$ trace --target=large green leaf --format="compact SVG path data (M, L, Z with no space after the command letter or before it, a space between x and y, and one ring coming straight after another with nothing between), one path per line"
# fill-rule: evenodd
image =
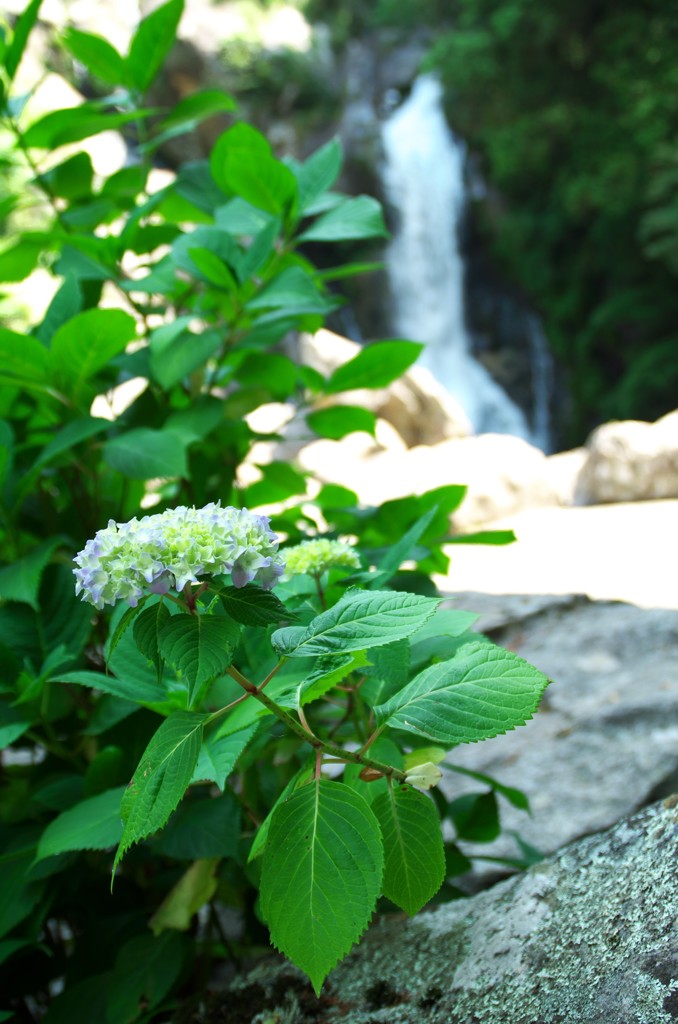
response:
M351 653L334 655L320 660L315 668L305 676L290 692L286 691L276 699L283 706L299 707L322 697L341 681L345 679L356 669L365 667L368 658L363 650Z
M464 646L452 660L432 665L417 676L399 693L374 710L378 724L400 729L451 747L459 743L478 741L509 731L532 717L548 681L543 674L513 653L501 648L474 642Z
M44 243L39 240L28 237L22 237L21 239L8 247L0 255L0 280L4 283L14 283L22 281L35 269L41 253L44 249Z
M388 235L384 222L381 207L377 200L367 196L359 196L345 200L339 205L320 216L312 225L299 236L299 241L331 241L356 240L377 237L384 237Z
M106 1024L131 1024L139 1020L144 1009L153 1010L164 999L184 967L186 951L183 938L175 931L167 931L157 937L147 933L137 936L125 943L119 951L110 983L105 1020ZM71 1020L84 1019L72 1016Z
M4 700L0 700L0 751L8 746L22 735L31 727L32 721L25 713L11 705L9 701Z
M64 44L74 57L88 69L94 76L111 85L118 86L124 84L126 76L125 61L115 48L104 38L95 34L69 27L62 37Z
M45 347L36 339L30 336L22 335L4 328L0 328L0 371L4 374L17 378L17 382L26 381L46 382L49 378L49 356Z
M435 599L402 592L349 590L332 608L313 619L308 627L289 627L276 631L270 639L277 653L290 657L322 656L380 646L409 636L422 626L434 612L439 602Z
M187 131L189 125L193 125L206 118L222 113L234 110L236 105L234 98L229 94L219 89L206 89L190 94L178 102L160 124L160 129L164 131L181 125Z
M128 431L109 441L103 446L103 459L110 466L127 477L144 480L156 477L165 477L186 476L188 472L185 441L177 434L171 431L140 427Z
M359 406L343 405L338 405L320 409L307 414L306 421L311 430L319 436L337 441L351 433L363 431L374 437L376 430L377 417L373 412Z
M55 549L63 543L62 539L58 537L53 537L38 546L28 555L14 561L0 570L0 598L10 601L25 602L37 611L39 607L38 599L41 577Z
M223 792L227 778L235 768L238 759L258 729L258 722L243 729L224 735L218 730L209 733L204 737L199 756L192 780L194 782L206 780L215 782Z
M4 60L5 69L10 83L17 70L23 54L31 31L37 20L38 15L42 0L32 0L20 15L15 25L12 40L7 49Z
M125 791L125 786L107 791L79 803L62 813L47 826L40 839L36 856L36 861L67 851L78 850L104 850L114 846L120 841L123 829L120 811L121 801Z
M299 192L299 208L302 213L322 194L332 187L338 176L341 167L343 155L339 138L334 138L314 152L303 164L292 164L297 181Z
M287 610L280 600L272 592L263 590L260 586L250 583L243 587L237 588L230 586L219 591L221 600L225 610L229 617L245 625L258 626L263 626L297 618L296 614Z
M240 634L240 626L221 616L180 614L171 618L161 629L158 638L159 653L181 674L188 684L190 700L202 683L224 672L229 665Z
M148 115L149 111L134 111L115 113L102 112L100 103L92 102L69 108L57 110L47 114L31 125L24 134L24 144L32 148L53 149L94 136L104 131L114 130Z
M92 198L94 170L89 154L82 152L67 158L37 176L36 181L49 195L70 200ZM77 309L73 309L71 316L81 311L82 304ZM68 317L63 317L61 323L65 322Z
M184 329L178 331L169 341L165 340L168 336L162 333L167 328L161 328L154 332L151 342L150 368L154 377L162 387L168 390L202 366L223 345L223 337L217 330L209 330L196 334ZM172 328L174 324L166 326Z
M302 786L306 785L312 778L314 770L314 755L295 774L287 783L273 807L259 827L257 831L248 856L248 864L263 854L268 840L268 836L272 819L278 806L285 802L291 793Z
M136 325L133 317L121 310L93 309L79 314L62 325L53 336L50 349L50 359L51 369L56 379L77 404L85 397L85 387L96 374L109 365L114 356L118 355L136 335Z
M300 267L294 266L287 268L280 273L253 298L246 304L249 310L279 309L288 310L291 316L300 313L315 313L326 314L332 306L319 290L313 278Z
M111 424L109 420L87 416L67 423L56 433L51 441L47 444L34 464L33 469L36 469L46 464L64 452L70 452L75 445L96 435L109 428Z
M440 823L433 800L409 786L389 786L387 790L376 799L372 806L382 831L385 854L383 894L410 915L417 913L435 895L445 879L445 857Z
M183 0L171 0L158 8L140 22L131 43L126 63L127 73L132 85L142 94L146 91L159 71L174 42L177 30L184 6Z
M424 346L410 341L383 341L366 346L354 357L337 368L331 376L324 390L330 394L361 388L383 388L399 377L416 361Z
M145 609L135 619L133 629L134 640L138 649L155 667L160 680L162 667L162 658L159 648L159 634L170 618L170 612L164 602L160 601Z
M66 673L55 673L53 681L89 687L111 695L139 704L155 705L160 703L164 700L165 694L152 679L140 679L135 676L117 678L109 674L102 674L87 670L80 670Z
M153 842L153 849L166 856L181 860L195 860L214 857L236 857L240 840L241 808L233 794L229 792L219 797L208 796L198 799L186 799L175 811L164 830Z
M295 202L297 195L297 181L291 169L275 158L266 139L252 127L240 122L226 131L219 139L213 149L210 159L210 167L215 181L228 194L235 194L257 208L277 216L286 214Z
M309 976L317 995L326 975L359 938L368 924L381 888L383 865L383 851L379 826L366 801L342 783L321 780L297 790L274 811L262 864L261 893L262 913L270 928L272 943Z
M124 826L123 833L115 856L114 870L130 846L162 828L179 803L190 783L199 754L206 715L180 711L165 720L151 740L126 791L120 808Z

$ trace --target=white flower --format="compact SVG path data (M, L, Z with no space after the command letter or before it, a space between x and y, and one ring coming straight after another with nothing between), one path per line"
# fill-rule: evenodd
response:
M438 785L443 776L441 771L436 765L431 762L427 762L410 769L406 774L405 781L414 786L421 789L430 789Z
M305 573L320 574L332 567L360 568L360 562L358 554L352 546L344 542L320 538L303 542L298 545L285 549L284 554L286 565L286 572L287 576Z
M278 552L278 538L270 528L268 517L254 514L246 510L211 503L201 509L180 507L118 525L112 519L106 528L99 531L75 558L76 593L97 608L125 599L133 608L145 592L165 593L170 589L182 590L186 583L197 583L201 577L230 573L234 587L241 587L255 579L266 589L270 589L284 571L284 560Z

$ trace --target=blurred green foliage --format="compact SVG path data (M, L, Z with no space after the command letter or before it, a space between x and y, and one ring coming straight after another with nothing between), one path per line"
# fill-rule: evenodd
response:
M371 8L351 1L337 6L321 0L310 0L306 13L332 24L336 41L387 26L405 42L415 28L428 29L433 42L426 64L444 79L450 122L479 156L489 195L476 201L481 230L506 274L530 296L542 315L551 345L564 369L571 401L565 441L579 443L595 423L612 418L655 418L675 407L678 388L678 140L678 8L665 0L556 0L545 5L537 0L424 0L381 0Z
M496 211L484 204L485 229L505 269L533 298L543 314L551 344L566 369L572 402L571 440L580 440L595 422L611 418L654 418L675 407L678 384L677 282L678 210L675 187L678 182L678 9L662 0L539 3L534 0L455 0L456 27L442 35L432 49L431 62L444 76L454 126L482 153L487 180L503 197Z

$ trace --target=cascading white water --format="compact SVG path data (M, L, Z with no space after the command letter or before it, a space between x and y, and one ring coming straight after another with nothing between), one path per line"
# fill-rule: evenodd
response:
M387 197L398 213L397 230L386 255L394 307L394 328L399 336L427 343L417 365L425 366L462 406L476 432L509 433L533 440L524 414L471 353L471 344L464 317L463 263L458 244L458 230L465 200L463 145L454 139L443 114L441 85L433 75L422 75L416 80L409 98L383 123L382 138L386 160L384 181Z

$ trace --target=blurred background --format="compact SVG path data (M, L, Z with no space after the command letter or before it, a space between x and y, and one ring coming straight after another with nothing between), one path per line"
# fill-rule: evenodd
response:
M156 87L158 101L172 102L206 86L221 86L235 95L241 116L264 131L279 155L304 156L337 134L348 157L340 187L349 193L368 192L383 201L393 239L382 248L349 242L309 254L316 261L384 262L381 268L345 285L348 301L327 326L357 342L379 337L407 337L428 343L422 362L457 397L475 430L514 433L551 452L580 445L595 426L611 419L656 419L678 405L678 4L661 0L415 0L296 0L292 2L188 0L178 42ZM44 109L55 105L50 74L64 75L80 96L98 95L84 68L56 43L54 30L68 24L100 32L124 50L136 20L157 4L114 0L45 0L32 52L20 70L28 88L42 77ZM233 114L207 120L194 135L167 141L158 154L159 168L204 157ZM13 298L12 319L37 300L32 279ZM134 161L134 138L124 152L103 154L106 165ZM4 235L17 229L16 219L0 223ZM10 16L25 5L9 0ZM5 159L5 180L15 172Z

